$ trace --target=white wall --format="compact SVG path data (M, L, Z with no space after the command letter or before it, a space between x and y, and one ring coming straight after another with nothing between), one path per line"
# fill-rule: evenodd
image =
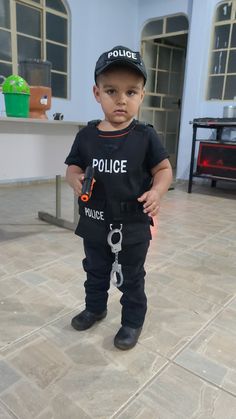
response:
M144 25L150 20L157 18L163 17L174 14L182 13L188 15L189 11L189 2L191 5L191 0L177 0L179 1L171 0L148 0L144 1L142 0L138 0L138 23L139 37L141 37L141 31Z
M216 6L220 0L193 0L192 15L190 18L190 26L187 57L185 79L180 135L177 169L177 178L182 179L188 178L189 172L191 150L192 132L192 127L189 123L193 118L206 117L223 117L223 107L228 104L232 104L232 102L212 101L206 101L206 95L208 76L208 66L211 49L211 37L214 20L214 15Z
M118 4L116 0L66 0L70 8L72 25L71 28L71 101L53 99L52 110L50 114L57 112L62 112L66 120L77 120L81 122L102 117L100 109L92 95L92 87L94 83L94 71L95 63L101 53L119 44L123 44L135 49L140 47L137 38L137 0L119 0Z
M183 12L189 18L189 30L184 89L183 94L179 149L177 167L177 178L187 178L189 172L192 132L192 127L188 122L194 118L208 116L217 117L222 116L224 106L233 102L209 101L205 100L211 33L215 8L219 0L120 0L118 4L116 0L66 0L71 17L70 54L71 78L71 96L69 100L52 99L52 109L48 114L50 118L54 112L63 112L65 121L74 121L85 122L102 116L100 108L93 98L92 87L94 82L93 75L95 63L100 54L118 44L123 44L134 49L139 49L142 29L149 20ZM3 95L0 94L0 112L3 106Z
M64 163L65 159L69 152L75 136L79 128L76 123L61 121L32 120L27 118L6 118L0 121L0 144L1 148L0 159L0 184L12 182L27 181L37 178L37 179L54 178L56 174L65 175L66 167Z
M185 77L182 106L180 133L177 168L177 178L183 179L188 177L189 171L191 151L192 131L192 126L188 123L194 119L203 115L202 107L204 95L205 85L207 75L210 34L209 28L211 27L209 18L210 12L210 1L200 0L192 2L192 13L189 17L189 24L188 47L186 60Z
M180 0L176 1L172 0L146 0L148 1L139 0L138 31L140 37L143 26L150 20L172 14L185 13L189 21L189 27L188 42L182 105L179 146L177 166L177 179L187 179L189 174L190 159L191 155L192 127L188 122L199 117L223 117L223 106L233 103L232 102L212 101L205 100L208 76L208 66L211 44L211 36L214 20L214 14L216 6L221 0Z
M95 63L101 53L112 48L116 45L126 45L133 49L139 48L139 44L137 34L137 9L138 0L119 0L118 4L116 0L64 0L66 6L71 20L70 47L70 65L71 77L70 96L69 100L52 98L52 105L51 109L47 114L51 120L54 112L61 112L66 120L83 122L101 117L101 112L99 107L93 98L92 89L94 78L93 78ZM0 111L4 110L4 103L3 96L0 92Z
M61 112L64 116L64 121L72 121L85 122L89 120L103 117L100 108L93 96L92 89L94 82L94 69L96 61L101 53L112 48L116 45L125 45L133 49L139 49L139 38L137 34L138 0L119 0L118 4L116 0L65 0L71 21L70 46L71 91L69 100L52 98L52 108L47 114L50 120L54 112ZM39 177L37 170L33 170L26 174L21 169L18 173L13 175L14 181L18 178ZM0 132L4 135L0 141L3 154L8 143L4 143L6 134L2 130L2 126L0 126ZM57 157L61 164L67 155L73 140L72 137L68 145L68 149L64 154L63 159ZM0 111L4 110L4 98L0 92ZM7 173L0 174L0 180L10 179ZM35 168L41 160L41 156L39 155L38 161L34 160ZM49 167L45 167L45 176L48 176L48 171ZM66 135L64 130L61 135ZM41 171L40 176L44 176ZM24 144L21 141L23 149Z

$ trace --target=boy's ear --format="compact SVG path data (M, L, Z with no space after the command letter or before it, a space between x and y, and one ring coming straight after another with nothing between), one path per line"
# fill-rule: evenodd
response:
M100 103L100 91L98 86L96 84L95 86L94 84L93 89L94 96L97 102Z
M141 101L143 101L146 91L144 87L143 88L141 96Z

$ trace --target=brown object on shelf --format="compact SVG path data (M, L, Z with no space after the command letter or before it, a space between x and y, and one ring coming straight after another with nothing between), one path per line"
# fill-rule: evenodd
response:
M48 118L45 112L51 108L51 101L52 91L50 87L42 86L30 86L30 115L29 113L30 118L43 119L48 119Z

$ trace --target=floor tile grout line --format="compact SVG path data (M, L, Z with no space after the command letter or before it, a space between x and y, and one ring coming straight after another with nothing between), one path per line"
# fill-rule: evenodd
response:
M174 355L177 356L190 342L192 343L197 336L226 308L234 299L236 295L233 295L231 299L226 302L223 306L221 306L220 310L216 313L214 315L197 333L193 336L191 340L185 344L181 350ZM55 319L54 319L40 327L18 339L10 343L10 345L11 345L18 342L19 341L23 340L29 336L30 336L37 332L43 328L46 327L63 318L67 315L71 313L76 309L74 308L73 308L61 316L59 316ZM1 348L0 347L0 352L5 349L9 347L9 345L6 345ZM84 303L80 303L82 304L76 307L80 308ZM35 269L29 269L33 271ZM115 292L115 289L113 293L112 296ZM29 270L25 271L23 272L29 272L27 271ZM196 295L195 293L192 294Z
M183 347L178 350L170 359L170 360L174 361L179 354L188 346L194 342L204 330L206 330L209 325L228 307L232 302L235 299L236 295L234 294L230 300L229 300L222 306L221 307L217 313L216 313L195 333L190 340L183 345Z
M134 400L140 396L143 391L144 390L151 385L154 380L158 377L168 368L172 365L176 366L181 369L194 376L199 378L203 381L216 388L216 389L221 391L235 398L236 398L236 395L230 391L221 386L216 384L194 372L183 366L178 364L174 361L170 359L166 358L165 358L167 362L148 380L126 401L123 405L119 407L119 409L110 416L109 419L114 419L119 417L116 415L120 415L123 412L132 404Z
M224 307L213 317L213 318L209 320L203 328L188 342L184 346L179 352L179 353L186 348L189 344L193 342L194 340L208 325L209 324L223 311ZM209 240L209 237L200 242L187 250L186 249L178 252L176 253L181 254L187 253L190 250L196 248L194 247L199 246L203 243ZM60 316L56 319L55 319L48 323L43 325L41 328L37 329L37 331L55 322L59 319L65 317L70 312L66 313L62 316ZM49 266L58 260L64 259L64 258L68 257L68 255L63 257L58 258L53 261L46 264L40 265L42 266ZM33 271L40 268L40 266L39 267L30 269L26 271ZM171 259L177 255L175 253L175 255L168 258L168 260ZM169 361L170 363L173 362L175 365L174 358L173 361L171 359ZM219 233L212 235L211 235L210 239L216 235ZM233 300L231 299L227 304L226 307ZM176 353L175 357L177 357L178 353ZM26 336L24 338L28 336L26 334ZM36 332L35 330L33 333ZM159 374L161 371L160 369ZM70 311L71 312L74 310Z
M5 351L7 349L26 339L31 336L32 336L37 333L41 330L50 326L60 320L71 314L76 310L78 309L79 310L82 308L84 308L84 302L79 305L75 305L74 308L71 309L62 315L60 315L54 319L53 319L50 321L45 323L41 326L24 335L17 339L2 347L0 347L0 353ZM111 292L111 296L112 298L115 294L116 290L115 288L113 292Z
M191 250L195 250L197 247L201 246L206 242L210 240L216 236L220 233L221 234L228 230L230 228L228 227L221 230L221 231L217 233L213 233L208 236L204 239L196 244L190 246L186 249L180 250L170 256L168 256L166 260L163 263L163 265L155 268L154 265L148 272L148 267L147 269L147 273L149 272L153 272L156 269L160 270L166 267L165 265L171 261L178 256L183 255L190 252ZM210 253L209 256L212 256ZM233 239L232 242L234 242Z
M204 302L206 302L210 304L212 303L212 306L221 308L225 308L226 304L228 304L228 302L231 302L236 296L236 294L229 294L229 300L228 300L224 303L220 303L209 301L205 296L197 294L193 290L189 289L185 289L185 292L191 295L192 296L196 297ZM166 284L162 282L158 284L160 285L158 286L165 288L172 287L178 289L178 287L173 285L172 283ZM196 313L195 309L194 311L193 309L192 311ZM218 313L218 312L214 314L214 315ZM219 290L221 290L220 287ZM199 314L198 312L197 314Z
M187 253L192 250L208 241L208 240L213 238L219 234L219 232L218 233L212 234L204 239L200 242L194 245L190 246L187 250L185 249L178 251L172 255L167 257L166 261L165 262L164 261L162 266L156 267L153 266L149 271L147 267L147 273L152 272L156 270L161 270L165 268L167 263L171 262L176 256L185 255L183 254ZM61 260L63 260L69 257L71 255L64 255L66 256L61 256L57 258L50 262L47 262L36 267L33 267L20 272L8 274L7 273L5 277L1 278L1 280L5 280L14 275L16 276L19 275L30 272L34 272L40 269L49 267L55 263ZM220 233L226 231L231 227L226 227L220 231Z
M214 238L216 236L220 233L220 234L226 231L231 227L229 225L218 232L217 233L213 233L208 236L204 239L198 243L190 246L186 251L186 249L180 250L175 253L167 258L167 261L170 261L177 256L183 254L187 253L192 250L193 250L197 247L200 246L206 242L210 239ZM20 274L25 273L32 271L33 271L49 266L57 261L68 257L70 255L66 255L55 259L54 260L50 262L45 262L47 263L39 265L36 267L31 268L24 270L26 271L21 271L21 273ZM8 274L3 278L1 279L7 279L13 275L19 275L19 273L18 271L18 273L14 273ZM162 266L158 268L156 269L161 269L164 267ZM43 231L42 233L38 233L40 234L44 234ZM153 271L156 268L152 268Z
M225 307L228 302L231 302L236 296L236 294L228 294L229 296L231 295L231 297L224 303L217 302L211 301L206 297L202 295L197 294L196 292L189 288L188 289L184 288L184 289L187 293L204 301L204 302L208 302L208 303L213 305L213 306L221 308L221 307ZM177 288L178 290L177 283L175 287L172 283L172 282L165 284L164 282L160 282L159 285L161 287L166 288L170 287ZM147 275L150 273L151 274L157 269L152 267L150 270L146 269ZM216 288L216 289L221 291L221 288ZM163 267L158 268L161 269L165 267Z
M76 308L81 309L83 306L84 308L84 303L82 303L78 306L75 306L71 311L71 309L67 312L62 315L57 317L37 328L13 341L0 348L0 354L6 350L30 337L39 332L43 329L48 327L52 325L58 321L63 319L70 314L72 314L75 310Z
M170 364L175 365L185 370L193 375L198 377L204 381L212 385L218 389L236 398L236 395L212 382L188 369L180 365L175 361L177 356L191 344L192 344L197 337L207 328L210 323L216 319L218 315L220 315L223 310L235 299L235 294L210 320L206 322L202 328L187 342L183 346L180 350L175 353L174 356L169 358L160 352L156 354L163 358L167 361L165 365L139 388L125 403L125 404L120 407L109 419L115 418L119 414L123 412L133 401L139 394L142 391L151 384L154 379L158 377ZM141 342L140 345L143 346Z
M218 306L221 308L208 320L204 324L191 338L192 339L187 340L180 349L175 352L172 356L167 356L160 351L161 352L154 352L157 353L162 357L163 357L169 361L171 362L176 360L174 359L191 344L193 343L206 328L223 312L228 305L232 303L236 297L236 294L231 297L229 301L222 306ZM145 344L141 342L141 345L145 346Z
M2 404L2 408L3 406L6 411L7 409L7 412L11 415L12 419L20 419L19 416L17 416L5 402L1 399L1 394L0 396L0 407Z
M0 348L0 353L13 346L19 342L20 342L35 334L44 328L45 328L53 324L62 319L68 315L74 312L76 308L80 309L84 306L84 302L79 305L73 306L75 307L71 309L62 315L60 315L54 319L50 321L45 323L41 326L28 333L6 345ZM169 360L173 360L191 343L193 343L196 338L207 328L209 324L215 320L222 312L226 308L230 305L233 300L235 299L236 295L234 294L223 306L219 306L220 308L218 312L213 315L192 337L189 341L184 344L182 348L181 348L171 358L166 357L163 353L158 353L163 357ZM115 288L111 295L115 295Z
M170 365L174 365L184 370L190 374L201 379L203 381L207 383L221 391L235 398L236 398L236 395L223 387L212 382L206 378L201 376L200 375L185 367L175 362L175 358L169 358L160 353L157 354L159 355L166 360L166 362L161 369L157 372L138 389L117 411L112 414L109 419L114 419L118 417L117 415L119 415L126 410L127 407L132 404L132 403L147 387L151 385L151 383L167 369ZM194 339L190 341L185 345L184 346L179 353L184 349L191 343L192 343Z
M18 239L25 239L32 238L32 236L36 236L36 239L38 236L42 236L42 238L46 235L53 233L58 232L58 230L51 229L50 231L41 231L31 232L14 238L2 240L0 242L0 246L5 247L9 246L7 245L16 244L18 241ZM22 224L19 226L26 226L24 227L30 226L38 227L41 225L37 224L33 225L34 224ZM13 227L18 225L11 224ZM0 226L1 228L1 224Z
M232 392L231 391L226 389L220 385L217 384L211 381L205 377L203 377L199 374L187 368L182 365L180 365L174 361L170 361L170 364L172 364L184 370L194 376L199 378L203 381L207 383L221 391L235 398L236 400L236 394Z
M183 254L189 251L189 247L188 249L181 250L180 253L177 253L177 258L179 254ZM175 363L175 357L174 360L169 359L169 364L171 364L178 365L181 369L181 366ZM185 350L188 344L189 345L190 345L190 341L186 342L184 344ZM58 319L62 318L66 316L66 314L65 314L58 316ZM176 253L175 256L171 255L170 258L168 258L168 262L166 263L169 263L169 259L174 258L172 257L176 257ZM55 319L48 323L49 327L51 323L58 320ZM46 329L47 325L47 324L42 326L42 329ZM213 314L216 316L221 314L218 312ZM221 233L217 233L217 236L220 237ZM176 350L176 356L177 358L179 349L177 352ZM207 236L207 241L212 239L208 237ZM230 230L230 226L228 223L228 230ZM201 244L197 244L197 246L201 247ZM195 341L194 340L194 336L193 338L192 336L193 341L192 339L191 342ZM193 372L189 371L191 374L195 374ZM205 378L199 377L203 380ZM35 268L32 270L34 270L39 268ZM191 248L194 248L194 245L192 245L193 247ZM206 326L206 330L207 328L209 326ZM224 307L226 304L225 302ZM231 225L233 225L232 222ZM232 301L232 300L233 299L229 300ZM228 302L229 304L231 303L229 302ZM190 310L189 310L187 311L192 311ZM205 321L207 321L206 318ZM211 385L213 385L212 382ZM62 259L61 257L60 260ZM157 268L159 269L158 266ZM166 367L167 369L167 364ZM164 367L163 370L164 372ZM213 319L212 321L214 321ZM200 333L202 333L201 331ZM177 221L178 223L178 220ZM191 249L190 250L191 252ZM195 334L196 336L196 333Z
M158 376L169 366L170 362L165 358L166 359L166 363L152 376L140 387L138 389L123 405L119 407L117 411L112 414L109 418L110 419L116 418L118 414L122 413L140 394L140 393L154 381L157 376Z
M12 276L19 276L26 273L31 272L31 271L34 272L40 269L49 267L55 263L60 261L72 255L68 254L70 255L67 255L55 258L53 261L48 262L41 264L40 264L36 267L34 267L18 272L6 274L6 276L2 277L1 280L5 280L10 278Z
M82 304L76 305L71 309L62 315L60 315L54 319L50 321L45 323L41 326L24 335L17 339L1 347L0 348L0 354L9 348L30 337L37 333L41 330L50 326L58 321L63 319L67 316L71 314L76 310L81 310L81 308L84 308L84 302L80 303ZM116 292L116 288L114 288L114 290L109 292L111 292L111 297L113 297L114 296Z
M166 359L171 362L174 362L177 356L187 348L190 344L194 343L194 342L205 329L225 310L232 302L236 298L236 294L235 294L222 306L220 306L220 308L217 313L216 313L208 320L204 324L191 338L191 339L186 342L182 347L171 356L169 357L165 355L161 352L158 352L158 354ZM145 346L145 345L141 343L141 345Z
M172 259L179 255L187 253L189 253L189 251L193 250L197 247L201 246L206 242L210 240L219 234L219 232L217 233L213 233L208 236L204 239L200 241L196 244L190 246L186 249L181 250L176 252L175 254L171 255L169 259ZM224 233L226 229L226 228L222 230L221 229L220 233Z

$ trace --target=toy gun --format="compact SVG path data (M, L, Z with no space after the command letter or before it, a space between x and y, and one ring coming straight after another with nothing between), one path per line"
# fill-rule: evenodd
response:
M94 178L94 169L92 166L88 166L85 171L85 174L82 186L82 190L80 198L83 202L87 202L90 198L92 193L93 186L95 181Z

